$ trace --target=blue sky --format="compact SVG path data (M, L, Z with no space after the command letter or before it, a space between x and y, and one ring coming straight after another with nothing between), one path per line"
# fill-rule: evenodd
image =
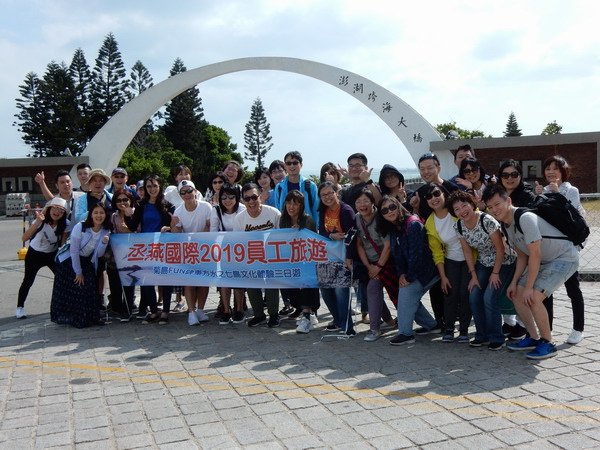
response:
M386 1L188 1L60 1L0 0L0 53L5 61L0 76L0 157L23 157L29 152L13 124L18 87L30 70L42 76L50 60L70 62L75 49L81 46L91 67L106 34L114 32L128 72L138 58L148 67L156 83L166 78L176 56L182 58L188 69L235 58L255 56L283 56L310 59L361 74L395 93L433 124L454 120L462 127L501 136L510 112L514 111L524 134L538 134L553 119L563 126L563 132L599 131L600 99L600 3L592 1L507 1L503 2L431 1L408 2ZM274 146L267 159L281 158L288 150L300 150L304 156L306 169L316 169L327 160L343 163L347 155L360 150L368 155L372 168L391 163L403 168L414 165L408 153L388 127L359 102L342 92L316 80L284 72L246 72L222 76L199 85L207 120L227 130L243 154L243 133L254 98L261 97L271 128Z

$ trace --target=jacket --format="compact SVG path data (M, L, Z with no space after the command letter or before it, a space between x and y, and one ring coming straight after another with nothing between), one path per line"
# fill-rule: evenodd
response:
M319 220L319 216L318 212L319 202L318 193L316 184L300 175L299 180L299 186L300 192L304 194L305 212L311 216L318 228ZM274 206L281 212L285 206L285 199L288 193L288 177L287 177L276 185L272 193ZM306 185L310 186L309 188L309 192L306 191Z

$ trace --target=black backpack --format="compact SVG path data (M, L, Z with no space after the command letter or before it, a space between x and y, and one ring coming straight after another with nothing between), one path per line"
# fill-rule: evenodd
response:
M487 213L483 212L482 211L480 217L479 221L482 228L485 233L487 233L487 230L484 224L484 217L487 216ZM457 228L458 232L461 236L463 235L463 231L462 226L460 218L457 222Z
M533 212L558 230L563 236L541 236L544 238L570 240L574 245L583 247L583 244L589 235L590 231L585 219L566 197L559 193L545 193L537 196L532 204L526 208L517 208L514 215L515 229L522 233L519 221L521 216L525 212Z

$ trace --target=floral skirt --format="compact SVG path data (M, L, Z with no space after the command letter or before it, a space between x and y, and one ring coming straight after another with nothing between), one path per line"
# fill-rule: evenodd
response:
M89 257L80 257L82 272L84 279L84 285L79 287L74 281L76 276L72 267L71 258L57 264L53 288L51 304L51 320L56 323L70 325L78 328L82 328L97 324L100 320L99 304L97 298L97 288L96 271Z

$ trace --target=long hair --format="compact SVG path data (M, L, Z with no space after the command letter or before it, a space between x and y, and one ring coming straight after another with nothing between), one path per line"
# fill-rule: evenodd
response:
M94 224L93 221L92 214L95 209L100 208L105 212L105 218L102 224L102 228L110 230L111 228L111 216L107 208L101 203L97 203L89 209L88 214L86 218L82 223L82 231L84 231L88 228L92 228Z
M321 191L326 188L331 188L336 196L338 195L339 188L338 184L328 181L323 181L318 187L318 196L319 200L320 200ZM320 223L324 223L324 219L327 208L327 206L321 201L319 201L318 210L319 214L319 219Z
M143 201L148 204L150 200L150 196L147 190L147 185L149 181L156 181L159 186L159 191L156 199L155 206L160 213L164 212L168 209L166 203L164 199L164 194L162 188L162 182L159 176L155 174L145 176L143 187L144 187L144 194Z
M135 207L135 204L133 196L129 190L125 189L117 189L113 194L111 201L111 206L114 212L115 211L119 211L118 206L117 200L119 196L125 196L129 199L129 203L131 207Z
M304 194L299 191L294 189L294 190L289 191L285 198L284 207L283 206L280 222L280 227L284 228L288 227L292 225L292 219L287 210L286 203L291 202L298 203L300 207L298 217L298 225L300 229L305 228L307 220L307 214L305 214Z
M271 189L273 189L275 185L270 175L270 171L266 168L261 168L257 167L254 174L254 182L258 185L260 186L259 181L263 174L267 175L269 179L270 184L269 185Z
M339 183L342 177L342 175L338 168L331 162L328 162L322 165L320 172L320 176L319 178L321 183L325 182L326 180L326 175L329 174L333 175L336 180L336 183Z
M486 174L484 169L481 164L478 160L474 158L468 157L461 161L459 172L459 177L465 179L464 171L469 165L473 171L479 171L479 179L481 182L485 182L485 178Z
M60 238L66 230L67 224L67 213L68 212L64 211L62 216L57 222L55 231L55 235ZM52 224L53 220L50 214L50 210L51 206L44 212L45 217L42 224Z
M395 196L384 195L378 205L376 219L376 229L383 237L397 230L402 228L407 217L408 217L412 214L403 207L399 200ZM398 216L395 222L388 221L381 212L381 207L385 202L394 203L398 208Z
M444 200L445 202L444 206L447 210L448 208L448 203L449 193L447 189L442 185L432 182L431 182L426 185L426 189L423 192L423 198L427 195L432 193L436 189L441 191L444 196ZM424 198L420 201L424 201L426 202L428 201Z
M226 209L222 201L222 197L224 194L231 195L235 195L235 205L232 211L237 211L239 207L241 195L240 193L240 189L233 185L228 183L225 183L219 192L218 204L222 212L225 213Z

